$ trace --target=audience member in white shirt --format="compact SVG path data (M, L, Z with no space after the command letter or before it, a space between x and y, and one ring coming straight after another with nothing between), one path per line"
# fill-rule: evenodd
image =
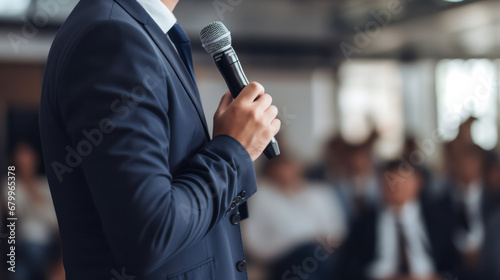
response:
M260 261L271 263L305 244L317 243L319 247L325 245L334 247L342 240L345 228L340 206L335 192L326 185L313 184L304 180L302 166L295 160L283 155L266 163L263 181L259 185L259 190L249 202L250 220L243 222L247 253Z

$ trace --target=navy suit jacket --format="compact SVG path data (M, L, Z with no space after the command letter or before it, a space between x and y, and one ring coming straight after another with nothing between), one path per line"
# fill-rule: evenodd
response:
M173 46L145 10L134 0L81 0L59 31L51 48L46 67L40 109L40 125L45 164L59 224L67 280L126 279L247 279L239 223L242 205L256 190L255 172L252 160L243 146L232 137L223 135L210 139L196 85Z

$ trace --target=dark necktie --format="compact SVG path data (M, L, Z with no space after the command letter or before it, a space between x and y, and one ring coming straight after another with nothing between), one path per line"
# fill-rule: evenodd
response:
M459 202L458 207L458 211L459 227L466 232L469 232L470 230L470 220L467 213L465 201L464 202L463 199Z
M195 81L193 66L192 56L191 51L190 40L185 32L179 24L175 24L167 33L170 39L176 48L178 53L182 60L186 68L192 77L193 81Z
M396 225L398 244L398 262L397 271L399 275L408 275L409 273L409 262L408 257L406 251L407 241L404 235L403 228L403 227L400 221L396 221Z

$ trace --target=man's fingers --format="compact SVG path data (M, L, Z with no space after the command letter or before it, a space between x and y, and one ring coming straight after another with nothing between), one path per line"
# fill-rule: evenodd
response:
M273 135L275 135L279 132L281 125L281 121L279 119L275 119L271 122L271 126L273 129Z
M269 108L272 103L272 97L268 94L265 93L261 95L258 98L255 102L255 103L257 106L261 111L265 111Z
M265 117L266 121L270 122L277 117L278 114L278 110L276 106L272 105L265 110Z
M251 103L255 101L255 99L264 94L264 87L260 84L256 82L251 82L245 87L237 97L235 100L238 102L249 103Z
M226 92L222 97L219 105L217 109L215 114L218 115L219 115L224 112L231 103L232 103L233 99L231 94L229 93L231 92Z

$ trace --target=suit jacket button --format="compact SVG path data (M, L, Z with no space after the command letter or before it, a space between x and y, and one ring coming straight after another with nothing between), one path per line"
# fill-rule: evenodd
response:
M242 191L239 195L243 200L246 196L246 191Z
M247 265L245 260L241 260L243 261L238 261L236 265L237 266L237 270L240 272L242 272L246 269Z
M237 225L241 220L241 216L239 214L236 214L232 215L230 219L231 219L231 223L235 225Z
M234 201L237 205L238 204L242 201L242 198L239 196L237 197L236 198Z
M231 210L235 208L236 207L236 203L234 201L232 204L231 202L230 208Z

